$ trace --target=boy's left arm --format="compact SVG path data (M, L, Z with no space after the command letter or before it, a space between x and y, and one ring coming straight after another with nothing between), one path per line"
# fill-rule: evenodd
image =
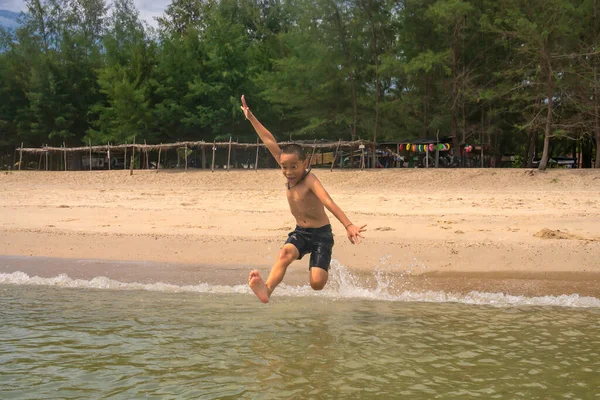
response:
M312 190L322 203L343 225L345 227L348 238L353 244L357 244L360 242L359 237L364 238L361 233L365 231L366 224L359 227L354 225L336 203L335 203L326 190L314 174L309 174L306 179L306 182L311 190Z

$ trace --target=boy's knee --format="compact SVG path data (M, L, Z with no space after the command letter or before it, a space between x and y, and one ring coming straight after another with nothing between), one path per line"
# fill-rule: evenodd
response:
M295 260L295 253L292 248L291 250L289 247L283 247L279 253L279 259L290 263Z
M322 290L325 286L327 282L328 278L328 274L326 270L320 268L315 266L315 267L310 268L310 285L313 290Z

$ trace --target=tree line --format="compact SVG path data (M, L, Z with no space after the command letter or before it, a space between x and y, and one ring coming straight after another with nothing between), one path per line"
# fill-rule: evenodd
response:
M240 112L240 96L244 93L254 113L280 140L359 139L380 142L432 137L449 137L456 155L465 144L481 144L490 155L514 154L529 168L537 158L541 169L546 168L550 156L570 154L581 157L584 167L600 167L600 0L173 0L153 28L141 20L132 0L49 0L29 0L18 29L0 29L0 147L94 144L143 142L154 143L193 140L222 140L255 141L255 133Z

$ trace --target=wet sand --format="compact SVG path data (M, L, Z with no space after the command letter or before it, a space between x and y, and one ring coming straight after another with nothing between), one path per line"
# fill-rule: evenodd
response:
M334 258L369 285L376 270L387 271L397 282L395 289L499 292L532 296L572 294L600 297L600 171L553 170L543 173L527 170L399 170L315 172L328 191L355 224L369 224L365 240L359 245L350 244L340 223L331 217L335 237ZM188 171L137 171L130 177L128 171L78 172L16 172L0 174L0 255L13 256L0 258L0 272L20 271L50 277L64 272L73 278L89 279L99 275L127 281L160 281L181 284L210 283L243 284L250 268L259 268L265 276L294 223L288 208L282 177L277 170L235 171ZM285 282L303 284L307 276L307 259L293 263ZM42 262L34 257L48 257L66 262ZM66 260L105 260L114 262L79 262Z

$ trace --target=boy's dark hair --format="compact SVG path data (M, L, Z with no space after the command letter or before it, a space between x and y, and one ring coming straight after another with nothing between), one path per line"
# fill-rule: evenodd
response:
M281 154L296 154L301 161L307 160L306 159L306 154L302 146L301 146L297 144L286 144L281 147Z

